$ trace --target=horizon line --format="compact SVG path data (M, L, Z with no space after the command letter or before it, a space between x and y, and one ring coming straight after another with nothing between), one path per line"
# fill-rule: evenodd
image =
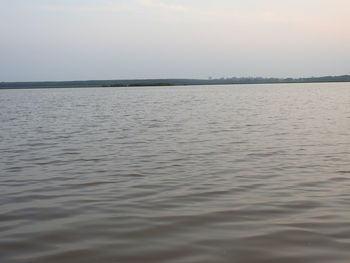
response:
M264 79L269 80L267 79L284 80L297 80L317 78L325 78L329 77L333 78L340 77L345 77L350 76L350 72L349 74L333 75L321 75L317 76L299 77L275 77L253 76L246 76L216 77L198 78L194 78L186 77L188 78L177 77L155 78L122 78L116 79L112 78L108 79L86 79L64 80L39 80L17 81L0 81L1 84L8 83L32 83L55 82L81 82L104 81L134 81L132 80L138 81L161 80L187 80L210 81L219 80L242 79Z

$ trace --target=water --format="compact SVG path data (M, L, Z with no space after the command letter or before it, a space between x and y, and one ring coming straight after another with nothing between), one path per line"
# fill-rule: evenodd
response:
M350 83L321 84L297 84L123 88L0 90L0 261L33 263L120 262L126 263L151 262L195 263L248 262L350 262L350 137Z

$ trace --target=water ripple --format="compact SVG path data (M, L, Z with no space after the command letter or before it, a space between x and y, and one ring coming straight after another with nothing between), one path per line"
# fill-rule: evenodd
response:
M312 84L181 87L115 88L20 90L1 90L0 102L2 113L0 117L0 262L13 263L21 262L32 263L120 262L225 263L237 262L262 263L298 262L303 263L348 263L350 256L350 216L348 210L350 203L349 103L350 87L345 83L326 84Z

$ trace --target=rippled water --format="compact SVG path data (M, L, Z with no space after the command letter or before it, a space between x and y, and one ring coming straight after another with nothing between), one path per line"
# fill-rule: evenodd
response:
M56 263L125 262L175 262L199 263L242 262L350 262L350 83L309 84L166 87L10 90L0 90L0 262Z

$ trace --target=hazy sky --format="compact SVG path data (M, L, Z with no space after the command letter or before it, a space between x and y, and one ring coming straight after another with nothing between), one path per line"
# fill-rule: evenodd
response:
M63 80L94 79L157 78L197 78L243 76L308 76L350 74L350 0L172 0L0 0L0 81Z

